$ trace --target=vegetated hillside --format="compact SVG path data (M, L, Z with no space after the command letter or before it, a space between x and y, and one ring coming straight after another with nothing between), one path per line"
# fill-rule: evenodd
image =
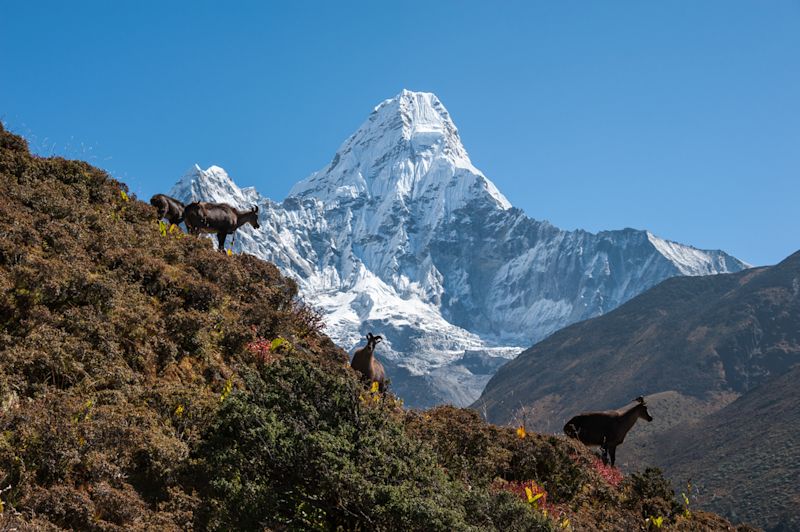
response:
M125 187L84 162L31 156L23 139L0 129L0 354L0 528L26 530L200 530L551 530L632 530L645 526L646 518L662 519L665 528L730 530L729 523L712 514L694 513L688 518L661 475L652 469L623 479L601 465L582 447L562 438L521 433L484 423L473 411L444 407L427 412L405 412L391 395L383 398L364 387L348 367L345 353L318 332L317 315L297 301L295 283L281 276L273 265L246 255L229 256L213 251L211 243L158 225L153 208L127 195Z
M622 406L638 395L647 395L654 422L637 424L617 454L623 466L638 467L645 463L663 464L673 479L683 481L690 477L706 487L704 499L733 519L746 518L765 526L776 521L770 512L758 512L778 501L784 509L792 499L796 515L799 493L795 476L783 474L780 463L788 453L782 450L789 440L779 434L798 430L797 417L767 416L756 421L746 413L751 405L770 400L773 388L800 360L800 251L777 265L732 274L667 280L607 315L568 327L528 350L498 371L474 407L486 412L490 421L508 423L524 418L536 430L559 433L566 419L579 412ZM740 485L741 476L722 474L715 452L701 460L699 454L682 466L683 454L672 455L679 446L708 449L723 448L742 476L752 471L750 481ZM750 437L725 438L725 446L713 429L722 415ZM782 404L797 404L800 399L798 387L783 387ZM702 418L701 424L679 440L672 440L677 429ZM746 512L741 504L742 485L748 485ZM659 446L674 441L676 446Z
M800 531L800 487L797 482L800 477L800 394L797 389L800 382L800 365L750 391L712 416L707 416L697 423L675 429L669 438L661 438L651 442L653 458L676 478L697 478L697 494L702 504L734 519L757 523L769 531Z

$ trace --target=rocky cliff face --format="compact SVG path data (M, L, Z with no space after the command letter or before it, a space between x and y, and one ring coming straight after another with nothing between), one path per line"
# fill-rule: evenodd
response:
M306 299L325 313L329 335L346 348L355 347L369 330L386 337L377 354L386 361L395 391L415 407L447 402L463 405L473 401L499 366L523 348L576 321L603 314L668 277L739 271L747 265L720 251L704 251L660 239L648 232L630 229L597 233L561 230L548 223L531 219L514 207L471 162L449 113L434 94L405 91L377 106L361 127L342 145L328 165L297 184L280 204L260 195L252 188L240 189L220 167L193 168L173 186L171 194L186 201L201 200L227 202L243 208L256 202L261 208L259 231L248 227L239 231L233 248L271 261L297 280Z

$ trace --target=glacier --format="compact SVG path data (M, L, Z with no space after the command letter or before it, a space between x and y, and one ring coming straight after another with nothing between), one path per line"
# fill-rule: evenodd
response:
M242 209L258 204L260 230L247 226L238 231L232 246L236 253L249 253L272 262L296 281L305 300L323 312L327 335L352 353L368 331L385 336L376 353L384 363L394 392L415 408L450 402L460 406L473 403L498 367L521 351L564 326L608 312L670 276L736 272L749 265L719 250L701 250L657 237L648 231L628 229L595 233L562 230L545 221L534 220L515 207L470 160L448 111L433 93L405 91L379 104L355 133L342 144L328 165L296 184L281 203L262 196L253 188L240 188L222 168L194 166L176 182L169 194L183 201L223 201Z

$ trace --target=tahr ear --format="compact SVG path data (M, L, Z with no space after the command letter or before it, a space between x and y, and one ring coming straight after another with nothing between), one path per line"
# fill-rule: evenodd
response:
M259 212L259 208L258 205L255 205L253 208L253 212L257 213Z
M367 333L366 338L367 336L368 341L372 341L373 340L373 336L372 333Z

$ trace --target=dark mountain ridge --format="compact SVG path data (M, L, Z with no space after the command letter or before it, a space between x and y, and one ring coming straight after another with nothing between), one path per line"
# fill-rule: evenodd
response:
M800 531L800 489L796 486L800 474L800 394L796 391L800 378L800 366L795 366L787 372L767 381L712 415L706 416L695 423L676 427L669 438L653 438L646 441L648 451L643 457L664 468L675 479L695 479L698 501L704 506L738 521L757 523L769 531Z
M786 371L800 359L800 257L799 251L773 267L756 268L733 274L671 278L609 313L562 329L524 352L516 359L503 366L489 383L483 395L473 406L487 412L489 419L498 422L511 422L518 407L547 403L551 406L534 414L533 420L540 430L557 431L570 412L588 408L613 408L638 395L672 391L702 399L722 393L741 394Z
M473 406L494 422L515 424L523 420L537 431L559 433L565 421L578 412L620 407L639 395L648 396L653 423L636 425L618 452L623 467L636 468L647 462L663 466L674 481L684 482L691 477L703 490L702 504L733 519L744 519L775 530L792 530L799 513L800 491L796 485L795 465L787 466L797 452L796 434L800 433L800 390L795 386L800 356L800 251L774 266L757 268L732 274L669 279L604 316L569 326L522 353L518 358L503 366L488 384L483 395ZM769 415L769 405L775 405L775 415ZM742 505L741 494L747 493L747 503Z

